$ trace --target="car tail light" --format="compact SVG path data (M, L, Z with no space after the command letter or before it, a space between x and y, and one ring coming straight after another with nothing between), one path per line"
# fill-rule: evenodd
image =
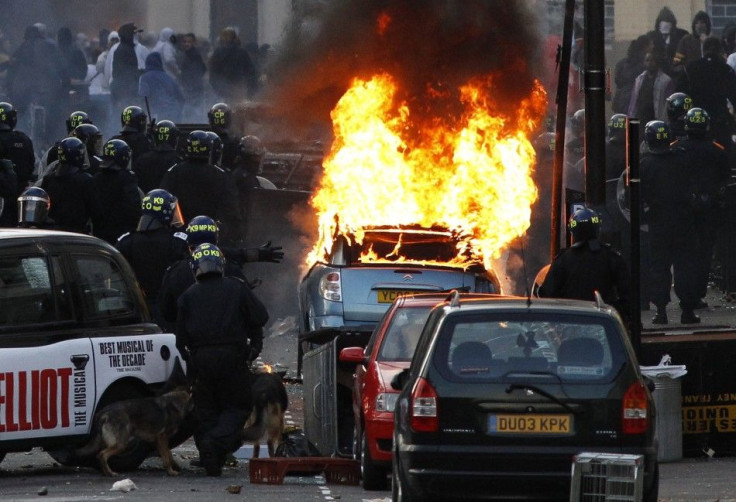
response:
M376 411L381 412L394 412L399 393L379 393L376 399L375 406Z
M342 301L341 286L341 278L339 272L333 271L322 277L319 284L320 294L324 299L332 301Z
M430 385L428 381L420 377L414 387L411 398L411 429L417 432L437 432L439 427L437 396L435 389Z
M624 395L622 407L622 430L624 434L640 434L646 432L649 427L649 406L647 392L642 382L634 382L628 389Z

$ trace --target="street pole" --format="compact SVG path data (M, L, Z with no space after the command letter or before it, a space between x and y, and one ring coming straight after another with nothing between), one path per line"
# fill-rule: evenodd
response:
M626 150L628 163L627 169L630 198L630 215L631 255L630 315L631 319L630 327L632 342L637 358L641 358L641 336L642 332L641 317L641 298L640 247L640 187L639 164L639 137L640 123L639 119L628 119Z

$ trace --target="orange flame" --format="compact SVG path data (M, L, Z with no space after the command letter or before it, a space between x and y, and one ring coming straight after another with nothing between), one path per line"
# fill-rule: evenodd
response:
M323 164L324 174L311 202L319 218L319 239L307 259L309 264L322 260L330 250L332 238L336 231L344 234L351 233L361 243L361 229L372 226L398 226L417 225L427 228L443 228L463 236L458 248L458 258L448 265L468 267L467 249L471 250L487 269L507 244L524 233L529 226L531 206L538 196L531 175L535 160L535 152L528 138L545 113L546 95L538 81L529 96L520 103L515 116L492 115L496 103L492 100L493 76L473 79L458 90L463 112L459 117L435 117L426 124L416 124L408 103L397 98L398 90L394 80L389 74L378 74L367 80L355 79L331 113L335 140ZM396 257L381 257L374 254L361 257L361 261L397 261ZM427 99L447 99L448 92L428 93Z

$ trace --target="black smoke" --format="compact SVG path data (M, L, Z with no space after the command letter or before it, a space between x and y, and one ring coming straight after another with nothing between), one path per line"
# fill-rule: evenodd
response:
M540 43L535 15L527 8L528 2L500 0L356 0L326 3L312 2L310 10L296 16L285 36L272 72L275 79L265 99L290 128L329 128L329 113L355 77L367 78L379 72L387 72L396 79L403 94L398 97L409 103L413 113L429 117L457 113L457 100L427 99L432 96L457 94L457 88L477 76L494 73L493 92L498 98L499 112L513 114L520 100L530 93ZM385 31L379 30L379 20L388 20Z

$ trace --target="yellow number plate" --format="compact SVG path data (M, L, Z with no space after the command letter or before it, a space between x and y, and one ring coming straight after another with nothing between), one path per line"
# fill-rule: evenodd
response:
M388 290L379 289L377 292L377 303L390 303L394 301L398 297L402 295L411 294L415 293L415 291L407 290Z
M489 434L571 434L573 431L572 425L573 420L572 415L553 414L545 415L536 414L522 415L493 414L489 416Z

